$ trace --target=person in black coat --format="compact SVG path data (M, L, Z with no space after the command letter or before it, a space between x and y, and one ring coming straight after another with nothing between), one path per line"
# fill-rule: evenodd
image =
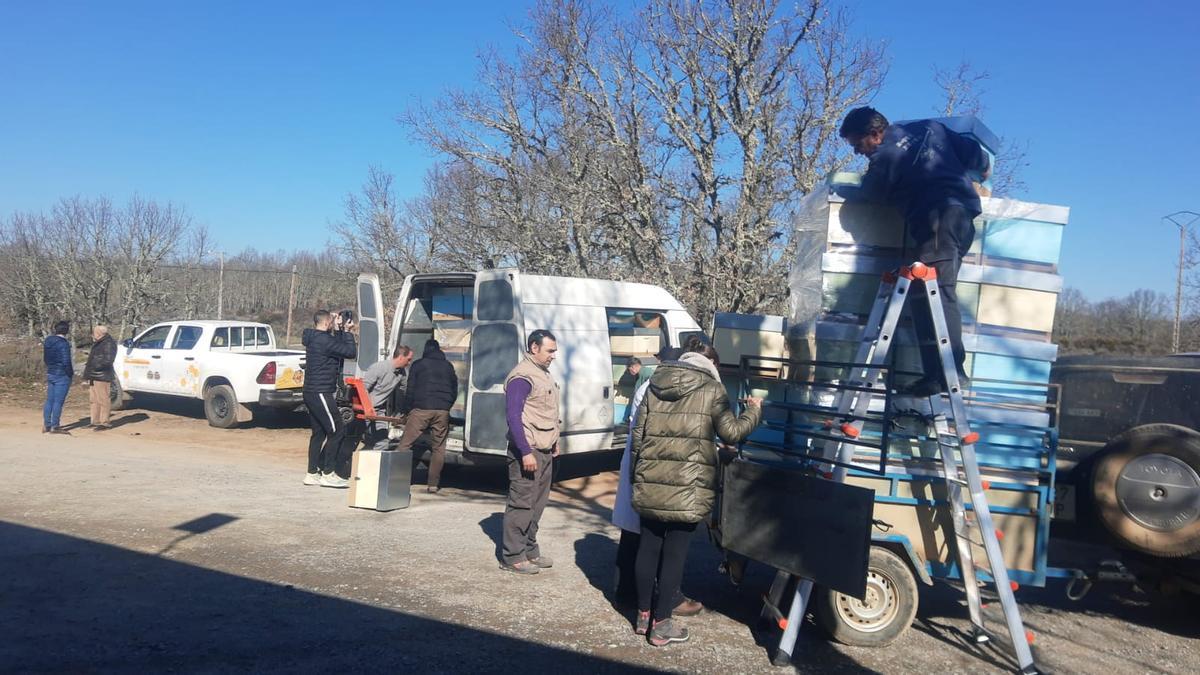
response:
M302 340L306 353L303 398L309 415L312 432L309 443L308 468L303 484L337 488L348 488L348 480L335 472L346 428L339 411L334 394L342 374L342 364L345 359L357 357L357 345L352 330L355 322L323 310L314 313L314 328L304 330Z
M398 450L409 450L418 438L428 429L431 435L432 450L427 483L427 492L434 493L439 491L440 476L444 463L446 443L449 427L449 411L456 401L458 393L458 377L452 365L447 359L437 340L429 339L425 344L422 358L413 363L409 371L404 407L406 418L403 435L399 443Z
M115 378L114 363L117 351L116 340L110 335L107 326L98 325L93 328L93 342L83 373L83 378L89 388L91 428L97 432L111 428L109 422L111 410L111 384Z

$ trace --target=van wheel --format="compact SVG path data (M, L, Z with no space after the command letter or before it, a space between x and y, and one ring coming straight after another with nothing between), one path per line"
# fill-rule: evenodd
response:
M127 395L122 388L118 379L115 378L110 384L110 409L113 411L120 411L124 410L131 405L132 401L131 396Z
M1140 552L1159 557L1182 557L1200 552L1200 434L1185 427L1166 424L1152 424L1136 428L1117 436L1102 452L1096 461L1091 482L1092 501L1100 522L1119 543Z
M911 624L916 612L918 601L918 590L916 581L908 565L894 553L883 548L873 546L870 551L866 594L863 601L827 588L815 588L816 600L815 613L818 621L836 642L853 646L878 647L890 644L906 631Z
M214 385L204 392L204 407L206 418L211 426L228 429L234 427L238 422L238 410L239 406L234 391L230 385Z

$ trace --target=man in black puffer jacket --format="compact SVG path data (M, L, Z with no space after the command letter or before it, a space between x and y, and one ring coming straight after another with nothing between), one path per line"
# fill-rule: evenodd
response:
M110 420L111 404L110 387L115 378L114 363L117 352L116 340L109 334L107 326L98 325L93 328L93 345L90 351L83 374L83 378L89 387L90 409L90 422L93 430L100 431L111 428Z
M452 365L448 361L437 340L429 339L425 344L422 358L413 363L409 370L404 409L407 414L403 435L397 450L409 450L426 429L430 431L432 449L426 490L433 494L439 491L440 476L444 463L446 443L449 427L449 411L456 401L458 393L458 377Z
M304 330L302 342L306 349L305 375L303 397L309 415L312 432L309 443L308 468L303 484L339 488L348 487L348 480L337 475L335 470L340 448L346 430L336 403L334 393L341 377L343 360L357 357L357 347L353 334L349 332L353 327L353 320L343 324L341 316L331 317L329 312L323 310L314 313L314 328Z

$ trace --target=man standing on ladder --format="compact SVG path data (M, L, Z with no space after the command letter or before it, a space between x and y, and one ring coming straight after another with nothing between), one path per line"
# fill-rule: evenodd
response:
M987 155L979 144L930 119L893 125L879 112L867 106L849 111L840 128L840 135L859 153L870 160L859 191L846 195L848 199L892 203L902 210L908 232L916 244L915 259L934 269L943 304L947 330L962 388L970 386L964 370L965 350L963 346L961 312L957 302L956 281L962 262L975 236L974 218L982 212L980 199L968 172L976 172L986 181L991 169ZM914 325L919 340L924 376L905 390L915 396L928 396L947 391L941 371L933 325L927 303L914 303Z

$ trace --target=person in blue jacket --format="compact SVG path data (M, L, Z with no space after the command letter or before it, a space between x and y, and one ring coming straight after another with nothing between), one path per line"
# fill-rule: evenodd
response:
M70 326L68 321L58 321L53 328L54 333L44 340L44 361L47 373L47 396L43 410L43 433L49 433L69 435L69 431L63 429L60 425L62 411L74 373L72 361L72 349L68 337Z
M936 270L948 334L961 383L964 388L969 386L964 370L965 351L963 347L961 312L957 302L956 283L961 264L975 237L974 218L982 212L981 201L971 178L973 172L986 181L991 169L988 156L978 143L930 119L891 125L882 114L868 106L849 111L840 128L840 134L853 148L855 153L868 157L869 165L859 190L844 195L848 198L897 205L903 212L907 229L916 246L915 259ZM921 357L926 375L907 389L910 394L925 396L945 391L946 384L940 368L932 320L927 305L914 303L914 324L921 343Z

